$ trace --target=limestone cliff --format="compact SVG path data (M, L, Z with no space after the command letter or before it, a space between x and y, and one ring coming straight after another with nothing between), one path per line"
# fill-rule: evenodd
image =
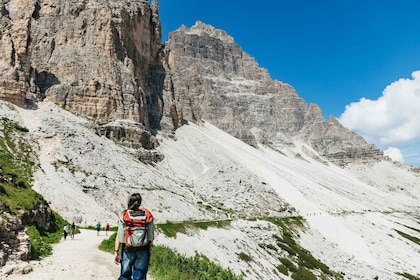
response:
M143 132L159 128L162 108L161 93L163 69L160 65L161 34L157 2L139 1L92 0L74 1L33 0L8 0L2 2L0 8L2 12L0 36L0 98L22 106L31 99L40 100L48 98L71 112L103 122L119 119L128 119L141 125Z
M303 122L306 103L298 97L295 91L291 86L272 80L266 70L260 68L254 59L244 52L225 32L199 22L188 30L185 26L171 33L165 48L165 53L167 74L165 82L165 92L164 96L165 114L171 116L175 127L182 125L182 120L197 121L204 119L242 140L254 146L258 141L263 142L271 141L278 142L289 141L283 137L287 133L292 135L301 130Z
M359 158L377 158L383 156L376 148L368 144L360 137L348 131L333 119L328 122L322 118L321 110L315 105L309 106L290 85L272 79L266 69L260 68L255 60L241 49L226 32L200 22L189 28L183 26L170 34L168 42L162 47L158 2L138 1L93 0L67 1L39 0L6 0L1 2L0 49L0 98L22 106L34 105L32 101L48 99L74 113L95 120L95 132L131 148L149 150L138 155L141 160L148 162L161 157L150 152L158 144L152 135L159 129L175 130L188 121L199 122L204 119L252 146L262 143L278 147L291 146L296 138L303 139L321 154L341 164Z
M382 156L379 150L365 142L363 138L345 129L333 118L329 123L323 119L321 109L315 105L309 106L290 85L271 79L267 71L259 67L256 61L241 49L227 33L200 22L189 28L183 26L169 35L169 39L165 47L165 60L166 76L164 90L164 115L173 121L164 123L177 128L187 121L199 122L201 120L206 120L238 138L254 146L258 143L262 143L280 147L292 145L293 139L301 138L309 142L320 154L340 163L357 158L377 158Z

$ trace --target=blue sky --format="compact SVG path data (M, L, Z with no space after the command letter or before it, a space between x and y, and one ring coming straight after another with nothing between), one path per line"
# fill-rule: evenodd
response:
M368 142L376 145L383 151L393 148L387 153L398 161L420 166L420 123L416 123L416 118L420 120L420 85L420 77L411 75L420 68L420 2L411 0L391 1L387 0L317 1L303 0L287 1L191 0L159 0L163 42L167 40L168 33L177 29L183 24L189 28L198 20L227 32L244 51L254 57L260 66L267 69L272 78L292 85L301 97L309 103L314 103L320 106L326 119L331 115L335 116L347 127L363 135ZM414 114L401 119L397 114L394 119L387 109L377 116L377 122L369 122L370 126L361 125L360 119L369 119L372 113L377 111L377 106L391 107L396 103L401 107L393 108L392 112L410 111ZM407 100L407 96L419 100L419 105L413 105L414 101L410 102L395 102L395 100ZM384 98L384 92L389 85L394 85L387 95L395 98ZM399 140L396 132L404 133ZM412 82L414 86L403 86ZM388 125L384 125L384 119L388 120ZM387 135L392 132L394 138ZM383 129L378 132L378 125Z

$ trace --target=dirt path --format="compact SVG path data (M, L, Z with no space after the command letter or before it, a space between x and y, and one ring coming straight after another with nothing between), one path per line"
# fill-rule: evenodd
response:
M90 279L113 280L117 279L119 275L119 266L113 263L113 255L99 250L98 247L102 240L108 238L103 231L98 237L95 230L82 230L80 234L77 234L73 240L68 238L55 245L53 255L45 258L41 261L36 261L32 262L33 270L31 273L24 275L11 275L5 278L8 280L27 279L36 280L61 280Z

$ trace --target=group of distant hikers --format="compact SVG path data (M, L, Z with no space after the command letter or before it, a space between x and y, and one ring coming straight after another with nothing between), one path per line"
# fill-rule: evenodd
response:
M74 239L74 235L76 231L76 227L74 222L73 222L69 230L69 226L70 225L66 224L63 229L64 237L64 239L65 241L69 232L70 229L70 235L71 239Z
M139 193L135 193L129 196L127 207L121 214L118 224L118 228L115 241L114 254L114 263L121 266L121 271L118 280L146 280L146 275L148 270L154 237L154 222L152 213L147 208L141 207L142 198ZM76 231L76 226L74 221L70 228L71 239L73 239ZM64 225L64 239L66 239L69 232L69 225ZM99 221L96 225L97 235L100 235L101 225ZM108 221L105 226L106 236L110 228Z
M101 228L101 224L98 220L98 224L97 222L96 227L97 235L99 236ZM110 227L109 223L107 221L105 228L106 236L108 236L108 234Z

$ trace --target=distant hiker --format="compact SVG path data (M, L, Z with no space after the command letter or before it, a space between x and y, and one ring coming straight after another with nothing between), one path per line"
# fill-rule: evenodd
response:
M149 265L153 239L154 241L154 223L152 214L148 209L140 207L142 200L140 193L134 193L129 197L127 209L122 212L119 223L118 230L115 242L115 255L114 260L116 264L121 264L121 274L118 280L145 280ZM120 245L122 245L121 256L119 255Z
M105 228L106 232L106 236L108 236L108 232L110 228L110 226L108 222L107 221Z
M66 224L63 229L64 237L64 239L65 241L68 234L68 231L69 229L67 224Z
M74 221L71 226L71 239L74 239L74 235L76 230L76 228Z
M97 235L99 236L101 225L101 224L98 220L98 223L96 225Z

